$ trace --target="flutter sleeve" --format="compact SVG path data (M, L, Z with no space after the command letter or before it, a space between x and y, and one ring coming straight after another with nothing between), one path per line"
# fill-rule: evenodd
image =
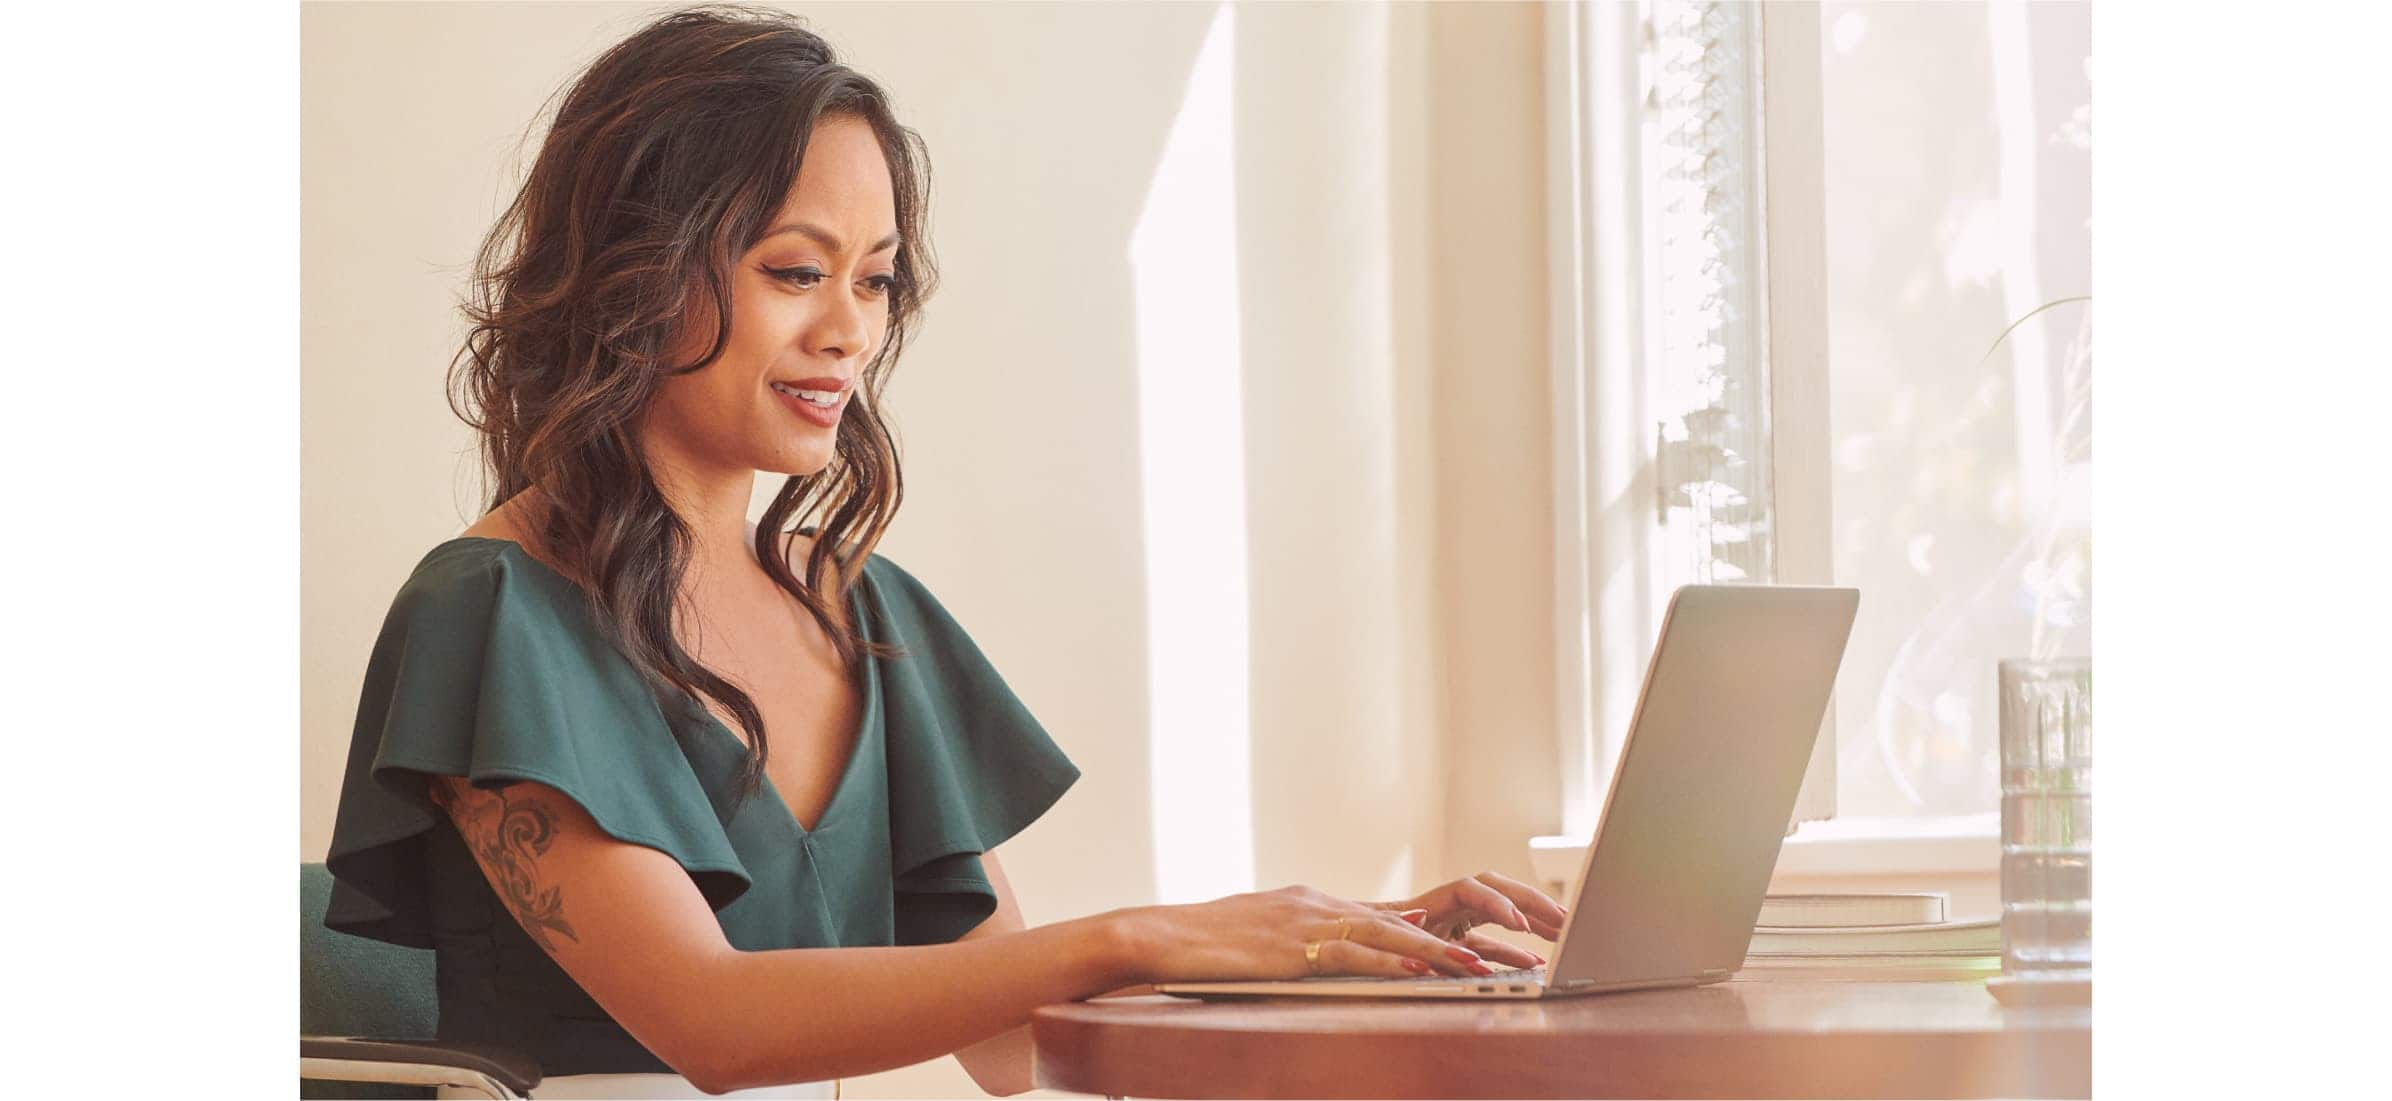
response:
M713 799L646 681L603 637L571 584L496 540L447 543L427 556L395 597L372 652L363 685L326 865L336 879L324 923L333 929L403 945L430 947L425 840L443 815L427 795L429 776L465 777L484 787L529 779L550 786L578 803L608 836L664 852L684 867L711 907L719 910L744 892L752 880L735 854Z
M979 857L1044 814L1081 775L972 639L920 581L876 554L867 561L866 577L878 609L884 641L904 647L905 657L884 660L882 693L887 741L896 938L898 944L949 943L977 926L994 911L997 899Z

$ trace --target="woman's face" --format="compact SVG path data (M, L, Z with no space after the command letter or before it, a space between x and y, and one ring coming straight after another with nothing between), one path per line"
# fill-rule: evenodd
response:
M705 369L665 380L647 411L644 441L653 456L695 470L814 474L830 463L837 431L863 368L878 351L887 329L898 242L892 182L883 152L870 125L855 116L827 116L816 122L792 190L763 237L739 260L731 286L732 318L726 351ZM704 353L715 331L711 296L694 290L673 363L684 367Z

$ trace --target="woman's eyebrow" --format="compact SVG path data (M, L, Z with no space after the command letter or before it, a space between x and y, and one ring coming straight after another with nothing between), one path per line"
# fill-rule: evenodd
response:
M841 253L845 251L843 243L836 235L818 226L808 223L798 222L777 227L765 235L767 239L787 232L797 232L809 238L834 253ZM875 254L894 248L900 244L900 233L892 232L875 244L866 254Z

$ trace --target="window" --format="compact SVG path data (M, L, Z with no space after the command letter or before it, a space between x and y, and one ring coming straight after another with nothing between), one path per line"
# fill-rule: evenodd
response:
M1838 815L1866 816L1990 814L1997 810L1996 660L2090 654L2090 303L2090 8L2076 4L1933 4L1827 2L1821 5L1834 575L1865 592L1838 690Z
M1556 556L1566 836L1590 834L1668 592L1681 583L1722 580L1855 584L1862 609L1797 818L1955 820L1996 809L1993 667L2000 658L2086 652L2090 632L2089 537L2089 20L2078 5L1645 2L1549 8L1552 175Z

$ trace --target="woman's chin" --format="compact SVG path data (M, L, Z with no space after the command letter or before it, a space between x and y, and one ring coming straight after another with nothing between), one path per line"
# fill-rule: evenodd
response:
M818 474L827 468L834 454L830 448L823 448L820 453L803 453L796 455L774 457L771 465L758 467L759 471L766 474L797 477L810 477Z

